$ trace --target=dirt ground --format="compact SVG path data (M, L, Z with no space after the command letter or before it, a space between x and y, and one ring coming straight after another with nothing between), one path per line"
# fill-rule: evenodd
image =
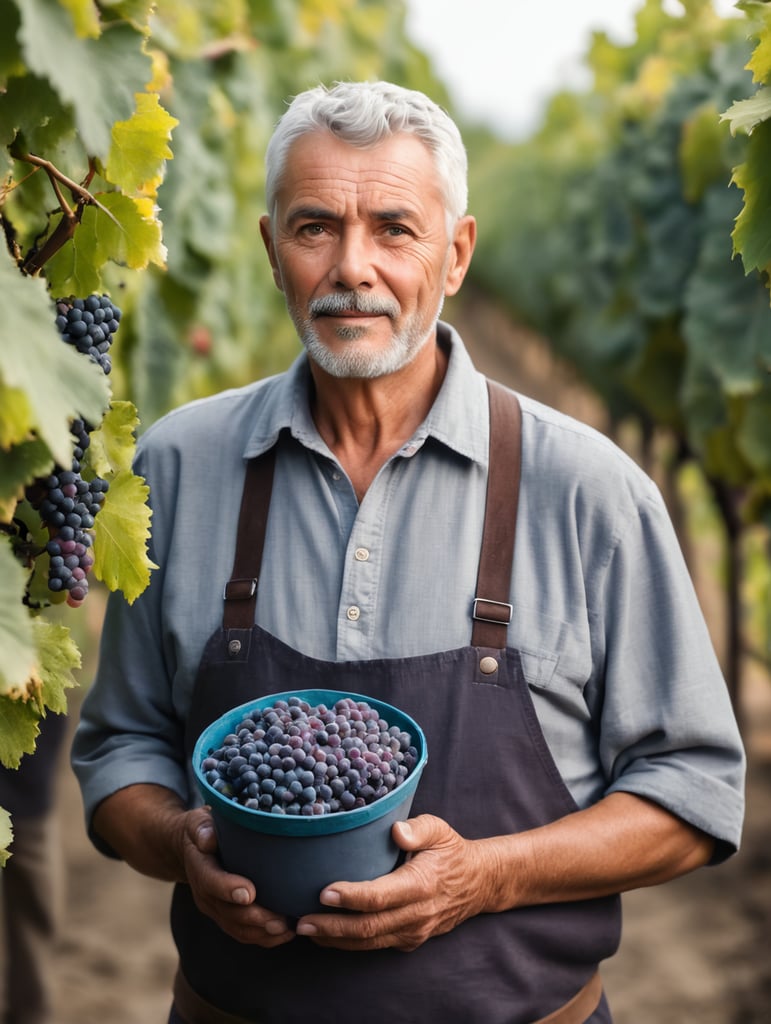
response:
M625 926L621 952L602 971L617 1024L767 1024L771 1019L771 732L771 679L748 666L743 680L741 714L749 754L748 813L743 848L737 856L720 868L706 869L662 887L630 893L624 898ZM62 772L58 809L66 877L66 914L54 968L58 1010L54 1024L165 1024L175 957L167 926L169 889L95 853L84 835L79 794L68 768ZM473 352L480 368L548 400L559 380L540 347L509 339L509 325L487 317L483 331L476 315L472 322L481 345ZM572 387L568 373L562 380L572 396L568 410L591 422L599 413L589 397ZM451 318L463 328L468 310ZM77 698L71 716L73 726L77 716Z

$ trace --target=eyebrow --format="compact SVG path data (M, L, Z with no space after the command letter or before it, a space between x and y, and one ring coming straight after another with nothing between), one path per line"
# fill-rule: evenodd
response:
M287 218L287 222L290 226L299 221L305 220L312 221L321 220L338 221L342 218L327 207L305 205L292 210ZM416 212L407 208L400 207L391 209L385 209L375 212L374 216L376 220L389 223L415 219Z

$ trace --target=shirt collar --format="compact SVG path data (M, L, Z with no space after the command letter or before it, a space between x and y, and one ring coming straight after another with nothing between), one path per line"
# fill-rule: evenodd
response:
M486 466L488 458L489 410L485 379L476 369L457 331L447 323L438 323L439 341L448 351L448 366L441 388L428 415L405 447L415 451L430 437L466 458ZM311 378L306 355L303 351L285 373L264 381L259 385L260 409L258 418L244 448L244 458L252 458L261 454L275 444L281 432L287 429L295 439L309 449L328 454L310 415L309 396Z

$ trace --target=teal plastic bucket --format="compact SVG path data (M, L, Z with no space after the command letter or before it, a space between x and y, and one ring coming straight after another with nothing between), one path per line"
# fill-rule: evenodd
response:
M193 770L203 801L211 807L222 863L226 870L250 878L257 891L257 904L293 918L328 909L319 904L319 894L326 885L336 881L367 881L388 873L396 867L401 853L390 835L393 823L407 818L428 755L425 736L417 722L397 708L368 696L349 692L314 689L288 691L262 696L232 709L208 726L199 736L193 752ZM324 704L331 709L337 701L347 698L368 703L388 724L408 733L417 752L417 762L400 786L362 808L311 816L280 815L244 806L213 788L207 781L200 765L248 715L295 696L313 706Z

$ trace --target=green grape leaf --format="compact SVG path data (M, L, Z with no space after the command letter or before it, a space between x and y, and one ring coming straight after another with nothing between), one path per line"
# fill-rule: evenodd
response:
M755 269L768 272L771 268L771 175L767 172L771 162L771 121L765 121L756 128L748 142L746 161L734 170L733 181L744 191L744 206L737 219L733 234L734 250L740 253L746 272Z
M67 713L67 701L65 691L78 685L72 670L81 668L81 657L80 652L67 627L38 617L33 624L34 637L37 650L37 668L35 679L39 685L43 705L52 713L63 714Z
M15 301L6 303L0 333L0 378L6 387L23 391L28 400L34 428L59 464L66 465L72 456L72 441L68 422L78 414L91 423L99 423L109 400L108 380L98 366L60 339L53 322L53 308L42 279L21 276L10 259L0 256L0 294L13 295Z
M149 583L150 571L157 568L147 557L147 544L150 534L151 511L147 503L149 488L143 479L130 472L125 471L118 474L112 482L102 509L96 519L94 529L94 574L113 591L120 589L130 605L142 593Z
M4 28L0 34L0 84L11 75L22 74L25 70L17 39L19 24L19 14L17 6L10 0L0 0L0 24Z
M137 411L133 403L126 401L114 401L107 412L99 429L92 432L89 447L86 452L84 466L93 470L94 474L103 477L110 477L122 472L130 471L135 453L135 433L139 425Z
M0 868L4 867L11 855L8 850L13 840L13 829L11 823L11 818L8 812L4 808L0 808Z
M162 242L162 229L152 199L125 196L114 192L99 194L96 198L111 216L92 206L87 207L73 238L64 245L46 265L46 273L54 293L84 295L102 288L100 268L110 261L135 269L144 269L152 263L161 267L165 266L166 250Z
M20 5L21 23L19 37L24 57L30 69L41 77L47 78L63 102L72 106L78 131L89 154L105 160L109 151L112 123L129 117L134 109L135 94L142 91L152 75L151 60L144 50L144 36L127 23L112 23L97 39L81 38L73 33L73 23L69 13L56 0L26 0Z
M697 110L684 122L679 155L680 168L683 178L683 192L687 201L693 203L701 199L707 187L713 182L726 177L726 172L722 157L722 144L725 128L721 129L719 112L715 104L709 102Z
M112 143L105 170L107 180L119 187L124 193L134 193L144 189L147 194L154 194L163 176L165 161L174 157L169 144L172 130L179 122L160 106L158 94L152 93L141 93L137 95L137 107L130 119L114 123L112 130Z
M2 453L0 460L0 522L9 522L17 502L23 497L24 487L34 480L51 472L53 465L53 459L47 446L41 440L30 440Z
M737 430L737 446L755 472L760 476L771 476L771 439L769 435L769 425L771 421L771 390L768 386L765 390L751 397L747 402L742 420Z
M26 682L32 673L35 662L35 651L31 619L22 602L27 578L27 574L14 556L7 540L1 539L0 544L0 648L2 655L0 662L0 695L26 695Z
M40 732L40 708L34 700L22 700L0 695L0 763L7 768L17 769L24 754L33 754L35 750L36 740Z
M23 134L25 150L35 152L46 152L53 148L62 137L73 131L72 119L62 107L58 97L47 81L32 74L25 74L9 78L5 91L0 94L0 144L10 145L18 133Z
M721 122L729 122L731 132L734 136L739 132L752 133L759 124L771 118L771 87L762 87L752 97L736 101L720 117Z

